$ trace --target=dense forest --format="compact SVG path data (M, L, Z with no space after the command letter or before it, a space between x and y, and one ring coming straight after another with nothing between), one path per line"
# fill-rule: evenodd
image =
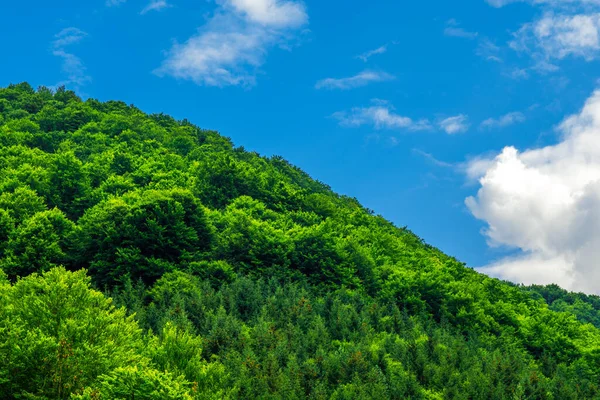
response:
M235 146L227 138L163 114L147 115L135 107L118 101L83 100L67 89L33 88L24 82L0 90L0 398L31 399L541 399L600 399L600 297L568 293L556 286L523 287L483 276L425 243L406 228L399 228L362 206L354 199L338 195L280 157L264 157Z

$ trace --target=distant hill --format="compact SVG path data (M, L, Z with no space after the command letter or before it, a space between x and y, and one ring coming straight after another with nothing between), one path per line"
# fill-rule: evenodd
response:
M35 399L234 399L600 399L600 300L553 287L522 287L482 275L360 205L356 199L341 196L280 157L264 157L234 146L230 139L160 113L150 115L119 101L82 100L64 87L54 91L21 83L0 90L0 269L0 398Z

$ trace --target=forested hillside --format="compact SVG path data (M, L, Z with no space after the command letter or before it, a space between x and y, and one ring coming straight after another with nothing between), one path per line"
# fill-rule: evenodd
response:
M554 284L545 286L533 285L528 288L530 290L543 298L552 310L572 313L581 321L585 323L590 323L599 328L600 328L600 297L596 295L587 295L583 293L575 293L567 291Z
M600 357L599 302L550 287L525 288L484 276L428 245L405 228L399 228L361 206L355 199L338 195L280 157L267 158L234 146L228 138L162 114L148 115L119 101L82 100L65 88L35 90L25 83L0 89L0 267L0 398L33 399L386 399L600 399Z

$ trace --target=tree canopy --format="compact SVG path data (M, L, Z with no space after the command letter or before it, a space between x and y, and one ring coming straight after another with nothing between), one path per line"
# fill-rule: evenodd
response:
M482 275L423 241L407 229L398 227L360 205L356 199L338 195L280 157L265 157L234 146L229 138L162 114L147 115L135 107L118 101L84 100L62 87L54 91L21 83L0 90L0 397L23 399L219 399L250 398L273 399L600 399L600 301L597 297L569 293L555 286L522 287Z

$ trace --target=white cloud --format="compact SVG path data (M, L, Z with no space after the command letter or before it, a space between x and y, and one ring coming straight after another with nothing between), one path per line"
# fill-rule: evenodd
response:
M388 45L385 45L369 51L368 51L357 56L355 57L365 62L367 62L369 58L373 57L372 56L385 53L387 50Z
M494 7L499 8L509 4L517 2L522 2L527 0L486 0L487 3Z
M458 27L446 27L443 33L447 36L458 37L462 38L473 39L477 37L479 33L475 32L470 32L465 30L465 29Z
M145 7L140 11L140 14L143 15L151 11L159 11L166 8L172 7L171 5L164 0L153 0Z
M340 89L344 90L356 88L368 85L369 83L389 81L395 79L395 77L389 74L384 72L372 71L366 70L354 76L345 78L328 78L318 81L315 86L318 89Z
M86 69L80 58L73 54L65 50L65 48L78 43L86 37L88 34L74 27L70 27L64 29L55 35L55 39L52 43L52 55L62 58L62 71L66 74L67 78L56 85L56 86L67 85L73 85L77 87L82 86L92 80L91 77L86 74Z
M426 120L415 121L408 117L400 115L395 113L392 107L385 105L380 104L364 108L358 107L354 108L347 112L335 112L332 116L339 121L339 125L347 127L357 127L365 125L369 125L377 129L396 129L414 131L427 130L431 129L430 123Z
M483 268L479 268L478 271L494 277L498 277L502 279L529 285L533 284L544 285L559 283L562 287L569 288L573 287L573 276L570 274L568 261L559 256L547 258L544 255L536 253L525 253L516 257L508 257L496 263L490 265Z
M469 129L468 116L461 114L456 116L455 116L444 119L439 122L439 127L447 133L450 134L464 133Z
M498 46L489 39L484 37L479 40L475 53L478 56L492 62L502 63L503 59L500 56L500 52L501 50L499 46Z
M269 27L281 28L298 27L304 25L308 20L304 4L297 1L273 0L222 0L221 2L224 6L233 8L238 13L242 14L251 21Z
M413 147L412 151L413 153L421 156L433 164L439 167L450 168L454 168L455 166L454 164L439 160L434 156L430 153L421 150Z
M515 68L503 74L515 80L528 79L529 77L529 70L526 68Z
M486 0L487 3L494 7L499 8L510 4L517 3L529 3L535 5L547 5L555 7L578 5L600 5L600 0Z
M510 112L498 118L491 118L487 119L480 124L480 128L489 128L487 129L496 128L501 128L509 126L518 123L524 122L526 118L524 114L520 112Z
M54 36L55 40L51 43L54 48L62 48L72 44L75 44L79 42L87 36L88 34L74 27L69 27L62 30Z
M562 59L568 56L582 57L588 61L596 58L600 50L600 39L599 35L600 23L600 14L556 15L552 13L548 13L533 23L524 24L514 35L514 40L509 44L514 50L533 54L542 64L538 67L550 72L558 68L548 62L552 59Z
M479 181L486 173L490 169L494 163L493 157L488 157L484 155L482 156L478 156L471 158L464 163L459 166L459 170L461 170L466 175L468 183L473 183Z
M499 261L480 270L494 276L524 283L556 283L568 289L596 293L600 293L600 206L600 91L596 91L588 100L581 112L566 119L559 128L562 133L561 141L556 145L519 152L513 147L507 147L495 158L480 159L471 166L471 176L480 173L479 182L481 186L476 196L467 198L466 205L475 217L485 222L487 226L484 232L491 246L508 246L522 250L519 255Z
M105 4L109 7L115 6L119 6L121 4L126 2L128 0L106 0Z
M532 21L524 24L513 35L513 39L509 43L509 47L520 53L529 55L532 60L532 65L522 71L534 71L544 75L559 70L558 62L568 57L582 58L587 61L595 60L600 54L600 0L486 0L489 4L495 7L501 7L513 3L525 3L542 8L543 14Z
M451 19L446 22L446 27L443 33L447 36L457 37L469 39L474 39L478 36L478 32L470 32L459 26L460 25L455 19Z
M240 85L251 85L255 83L257 69L263 64L267 53L272 47L284 44L294 30L307 23L308 19L303 3L296 1L266 0L221 0L215 14L197 33L182 44L175 44L169 52L161 67L154 72L160 76L168 75L181 79L189 79L200 85L217 86Z
M394 107L387 101L379 99L371 99L372 105L368 107L355 107L348 111L342 111L332 114L332 117L337 120L340 126L347 127L353 127L370 126L375 129L391 129L411 131L431 131L435 130L435 126L426 118L415 120L409 117L402 115L396 113ZM440 129L449 134L455 134L465 132L469 129L468 116L462 114L444 119L434 124ZM415 150L416 153L425 156L425 153ZM460 166L460 169L467 170L467 166ZM437 166L444 162L437 162Z

